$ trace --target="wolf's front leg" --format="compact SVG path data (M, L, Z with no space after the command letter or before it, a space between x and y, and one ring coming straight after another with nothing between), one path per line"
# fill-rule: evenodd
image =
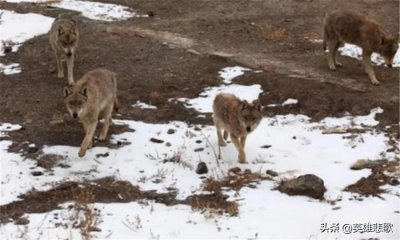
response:
M94 122L87 124L85 128L85 136L82 142L79 152L79 157L83 157L86 153L86 150L92 146L92 142L93 136L94 135L97 123L95 120Z
M238 137L231 134L231 139L233 143L238 151L239 155L238 154L239 162L242 163L246 163L246 158L243 146Z
M57 66L57 77L59 78L63 78L64 76L63 62L59 53L56 52L55 55Z
M68 77L68 84L71 85L74 83L73 73L74 63L74 53L71 53L71 56L67 56L67 69L68 73L67 71Z
M363 61L366 73L367 73L370 79L372 84L375 85L379 85L380 83L377 79L373 68L371 62L371 53L365 52L363 52L362 57L363 57Z

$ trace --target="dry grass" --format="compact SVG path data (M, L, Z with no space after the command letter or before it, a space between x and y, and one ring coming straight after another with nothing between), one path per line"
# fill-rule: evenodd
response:
M97 227L100 222L99 214L95 211L94 211L93 207L88 204L94 201L94 196L88 191L82 189L75 194L74 197L75 202L74 207L75 215L74 213L73 220L74 222L73 227L80 229L81 235L84 240L88 240L91 239L91 232L95 231L99 231L101 230Z
M276 41L285 39L289 36L288 31L284 28L276 27L269 24L267 24L260 28L264 37L268 40Z
M209 179L206 180L203 187L204 190L212 192L219 192L222 188L226 188L231 189L237 191L244 187L255 187L258 182L262 180L271 180L271 177L263 176L258 173L253 173L249 170L241 171L241 169L237 167L238 168L233 168L228 171L228 175L221 180Z

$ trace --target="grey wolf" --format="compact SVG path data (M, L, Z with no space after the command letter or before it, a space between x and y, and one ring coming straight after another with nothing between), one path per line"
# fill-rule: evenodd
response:
M63 62L66 61L67 65L68 80L68 84L71 85L74 83L73 71L74 65L74 57L76 49L78 44L79 36L79 31L75 20L70 19L66 18L57 18L53 23L50 31L49 38L51 46L55 54L57 65L57 78L63 78L64 76Z
M215 97L213 105L213 122L216 127L219 146L225 146L226 144L224 140L227 140L229 134L232 141L239 153L238 157L240 163L246 163L245 151L244 151L247 135L256 129L262 118L262 107L259 100L255 100L250 103L245 100L241 100L232 94L220 93Z
M111 116L113 109L118 110L119 103L117 99L117 85L116 74L108 70L99 68L86 73L82 78L71 86L64 87L64 101L70 114L74 118L79 118L79 120L83 125L85 133L79 152L79 156L81 157L85 155L87 149L92 147L92 141L96 128L99 119L104 118L104 124L99 136L99 140L105 140L112 121Z
M387 66L392 67L393 58L398 49L398 42L399 36L394 37L394 36L387 32L375 21L357 12L351 11L334 10L326 15L324 22L323 47L325 51L328 46L329 51L328 62L330 70L336 70L336 66L341 66L341 64L336 61L336 54L337 50L344 42L354 44L362 48L362 57L365 70L373 85L379 85L379 82L372 67L370 58L372 53L375 52L381 55L384 59Z

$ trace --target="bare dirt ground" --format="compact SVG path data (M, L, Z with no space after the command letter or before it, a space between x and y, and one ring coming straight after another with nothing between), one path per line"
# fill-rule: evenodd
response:
M197 0L182 1L178 0L114 0L102 2L111 2L131 7L141 13L153 13L147 18L135 18L122 22L102 23L80 17L81 37L75 67L75 78L96 67L103 67L118 73L118 92L121 105L119 118L139 120L147 122L162 122L177 120L195 124L211 124L211 118L197 118L197 113L179 104L168 102L168 98L195 97L206 87L220 84L216 74L224 66L239 65L265 70L261 73L247 73L239 78L241 84L260 84L265 92L261 97L263 105L280 102L288 98L299 99L299 104L288 107L280 107L265 110L265 115L272 116L276 114L301 113L318 120L328 116L342 116L347 112L354 114L367 114L372 108L380 106L385 110L378 117L380 127L399 123L399 68L373 67L382 85L373 87L364 71L361 62L351 58L339 57L344 67L335 72L329 70L321 43L312 43L309 39L321 39L322 20L325 12L337 8L347 8L366 13L381 23L388 30L394 33L399 30L399 2L395 0L274 0L270 1L248 0L221 0L217 1ZM10 53L4 58L6 62L20 62L22 73L0 78L0 122L18 123L24 126L20 131L10 132L10 138L15 143L10 150L23 152L32 157L37 156L42 146L47 144L54 145L60 144L78 146L82 138L82 126L69 117L63 102L62 90L68 81L56 78L53 54L48 41L48 35L43 35L26 42L17 53ZM1 2L0 8L23 12L34 12L53 17L68 11L32 4L14 4ZM138 100L159 106L156 112L130 107ZM2 210L11 215L21 215L16 203L11 206L2 206ZM42 202L31 196L23 198L30 200L32 204L47 204L55 207L59 200ZM127 130L122 127L112 126L111 135ZM37 149L27 148L25 141L34 142ZM386 131L398 134L398 125ZM44 211L50 208L39 208L25 211ZM73 185L67 185L68 191L73 191ZM113 197L109 197L102 201L112 201ZM153 198L158 198L154 194L146 193ZM64 200L71 199L69 195Z

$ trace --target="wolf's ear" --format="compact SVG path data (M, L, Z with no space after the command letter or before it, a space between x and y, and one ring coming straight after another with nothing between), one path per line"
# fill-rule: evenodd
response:
M249 107L249 102L248 104L247 100L243 100L241 105L241 109L243 110Z
M257 99L252 102L255 108L259 111L263 110L262 109L262 106L260 101L258 100L260 99Z
M66 88L65 86L63 91L64 93L64 97L66 97L70 95L71 93L70 87L66 86Z
M87 88L85 87L81 90L81 94L86 97L87 97Z

